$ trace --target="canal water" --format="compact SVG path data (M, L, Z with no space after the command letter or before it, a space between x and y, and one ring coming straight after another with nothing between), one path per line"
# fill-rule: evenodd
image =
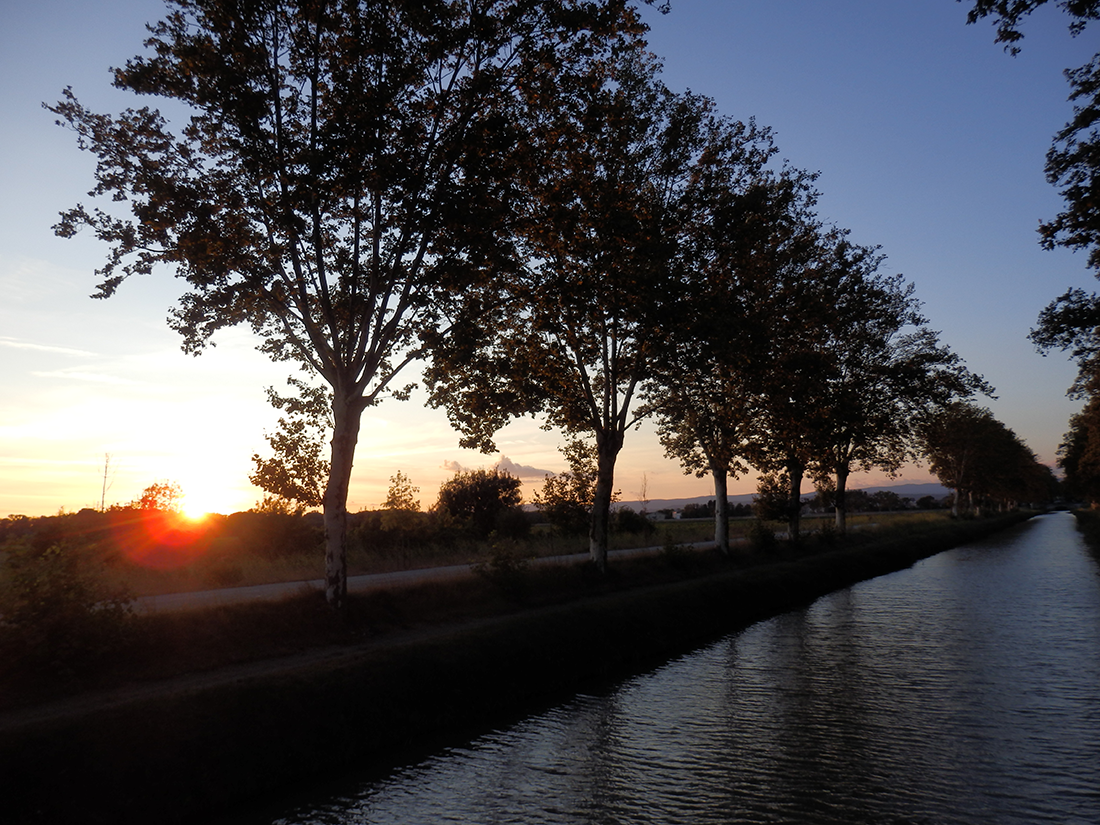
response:
M382 777L364 778L255 821L285 825L416 823L818 823L894 825L925 823L1100 824L1100 569L1077 535L1071 514L1044 515L997 536L932 557L910 568L832 594L801 610L764 621L617 686L605 695L587 695Z

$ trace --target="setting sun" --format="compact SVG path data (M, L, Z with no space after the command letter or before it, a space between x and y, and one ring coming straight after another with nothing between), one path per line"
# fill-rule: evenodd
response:
M205 519L211 511L200 502L193 505L189 502L185 500L181 513L187 519L192 522L199 522Z

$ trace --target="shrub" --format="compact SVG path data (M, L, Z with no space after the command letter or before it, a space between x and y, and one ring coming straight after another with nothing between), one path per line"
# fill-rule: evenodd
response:
M521 502L521 480L504 472L493 469L459 473L441 486L438 500L434 509L453 518L458 525L475 537L486 538L496 529L502 512L518 507Z
M126 646L132 614L132 598L124 591L110 589L103 579L101 565L87 549L80 550L68 544L58 543L42 548L28 544L9 549L6 563L8 587L0 604L0 644L5 656L22 662L33 670L46 670L63 677L75 676L95 665L100 660Z
M654 531L653 523L645 516L628 507L622 507L613 512L613 529L619 532L633 534L644 533L648 534Z
M495 542L491 547L488 559L472 564L472 570L493 585L505 596L516 601L522 601L528 592L528 583L529 558L520 552L514 542Z
M757 519L753 523L748 533L748 537L750 545L754 550L767 552L774 550L777 546L777 540L773 526L763 520Z

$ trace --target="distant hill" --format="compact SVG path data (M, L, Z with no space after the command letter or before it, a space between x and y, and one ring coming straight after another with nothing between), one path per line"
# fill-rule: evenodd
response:
M948 489L937 483L927 483L923 484L905 484L893 486L875 486L855 488L871 493L883 490L889 490L904 498L918 499L930 495L938 499L942 498L950 493ZM655 512L666 509L679 510L689 504L698 504L703 505L714 499L713 495L678 499L651 499L645 503L645 509L649 512ZM751 504L754 497L753 493L728 497L731 503L740 503ZM615 503L612 507L629 507L637 511L642 510L642 501L621 501ZM803 494L803 499L813 495L812 489Z

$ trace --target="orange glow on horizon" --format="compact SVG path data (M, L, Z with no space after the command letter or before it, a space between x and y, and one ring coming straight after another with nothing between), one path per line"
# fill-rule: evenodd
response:
M189 565L206 551L206 518L193 519L181 513L157 510L139 511L135 517L115 526L114 530L116 539L130 561L141 566L159 570L174 570Z

